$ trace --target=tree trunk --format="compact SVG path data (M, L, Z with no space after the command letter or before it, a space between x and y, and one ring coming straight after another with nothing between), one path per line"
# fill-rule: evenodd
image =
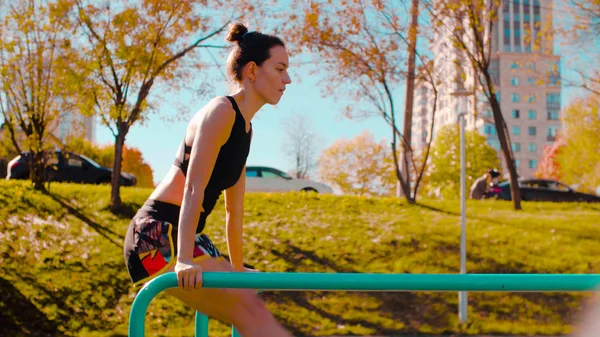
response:
M122 154L123 147L125 142L125 138L128 131L128 128L124 122L118 122L117 125L118 132L115 138L115 153L113 165L113 169L111 181L111 203L110 208L113 213L117 213L121 208L122 202L120 196L120 184L121 186L120 178L121 174Z
M412 156L411 146L414 93L415 77L415 62L418 25L419 0L412 0L411 9L411 20L409 29L408 44L408 65L406 89L405 111L404 115L403 136L403 150L401 154L401 171L403 180L408 187L407 192L410 194L406 196L412 200L411 191L411 178L409 161ZM404 193L404 189L398 187L397 192Z
M521 196L515 164L507 137L508 130L501 111L500 105L495 94L490 88L491 79L488 72L484 72L490 94L490 102L496 127L498 137L501 147L502 153L504 157L506 165L509 171L510 180L511 194L515 210L521 210Z
M44 190L44 180L45 182L44 175L45 172L44 167L44 153L39 151L30 151L30 178L33 184L35 190Z

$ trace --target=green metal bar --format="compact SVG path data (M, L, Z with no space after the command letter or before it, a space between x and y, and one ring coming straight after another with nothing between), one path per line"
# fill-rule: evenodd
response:
M598 291L597 287L600 283L600 274L371 274L349 273L272 273L204 272L203 277L203 288L243 288L273 290L291 290L386 291L478 291L521 292L525 291L542 292L559 292ZM177 287L177 279L175 273L171 272L159 276L146 284L137 295L132 305L129 323L129 337L143 337L145 317L148 305L157 294L166 289Z
M208 320L209 322L208 316L205 315L197 311L196 310L195 321L195 337L208 337Z

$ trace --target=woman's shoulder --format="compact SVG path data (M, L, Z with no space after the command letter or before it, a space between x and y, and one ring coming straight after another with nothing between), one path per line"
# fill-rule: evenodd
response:
M221 123L232 124L234 123L236 115L233 107L229 99L225 96L216 96L207 103L196 113L199 120L209 121L213 122L217 120ZM197 118L194 118L195 121Z

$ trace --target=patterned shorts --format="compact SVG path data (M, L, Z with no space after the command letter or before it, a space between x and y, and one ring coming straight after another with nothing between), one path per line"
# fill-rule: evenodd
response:
M132 219L125 241L125 259L131 279L135 286L140 285L165 272L171 266L175 264L177 253L177 226L169 222L162 220L157 220L149 216L137 216ZM217 249L207 235L203 234L196 234L193 252L193 260L198 261L205 258L212 257L221 257L221 253Z

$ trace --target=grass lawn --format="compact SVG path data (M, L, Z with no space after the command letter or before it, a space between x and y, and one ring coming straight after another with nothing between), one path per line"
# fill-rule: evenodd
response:
M118 217L108 211L110 187L53 184L48 194L33 191L27 182L0 181L0 326L9 336L126 336L129 309L136 292L130 285L123 260L122 241L130 218L150 193L150 189L122 188L122 198L130 211ZM399 199L328 196L300 193L283 194L248 194L245 206L245 262L263 271L390 273L457 273L459 269L459 201L422 200L418 205L409 205ZM457 293L415 292L266 292L262 296L280 320L298 336L422 334L504 334L557 335L570 333L581 307L591 294L585 293L469 293L469 326L458 327ZM514 212L510 203L498 201L468 201L468 273L600 273L600 205L580 204L523 203L524 211ZM159 295L149 308L146 323L147 336L193 336L193 311L164 295ZM227 252L222 200L209 218L206 231L222 252ZM210 336L229 336L230 327L212 320Z

